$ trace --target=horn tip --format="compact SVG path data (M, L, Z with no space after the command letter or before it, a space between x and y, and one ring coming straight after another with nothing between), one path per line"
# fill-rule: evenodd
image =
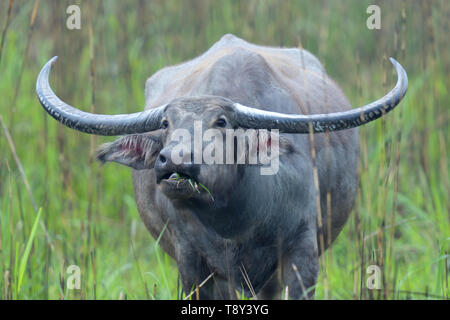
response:
M389 58L389 59L392 64L394 65L398 64L398 61L392 57Z
M401 64L396 60L392 57L389 58L389 59L392 64L393 64L396 69L398 74L403 76L403 79L404 85L407 89L408 85L408 79L407 74L405 70Z
M53 65L55 63L58 58L58 56L55 56L49 60L50 64Z
M48 61L45 65L43 69L50 69L48 68L52 69L51 68L58 58L58 56L55 56L49 60Z

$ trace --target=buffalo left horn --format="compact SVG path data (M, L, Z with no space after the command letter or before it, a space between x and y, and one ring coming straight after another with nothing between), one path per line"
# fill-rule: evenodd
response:
M278 129L282 132L287 133L309 133L311 125L313 133L319 133L327 131L335 131L357 127L374 120L380 117L393 109L398 105L406 93L408 86L408 80L406 72L402 66L394 59L390 58L391 63L395 66L398 78L395 86L390 92L380 99L361 107L342 112L338 112L326 114L303 115L285 114L257 109L234 103L232 109L234 110L235 120L241 126L246 128L265 129Z

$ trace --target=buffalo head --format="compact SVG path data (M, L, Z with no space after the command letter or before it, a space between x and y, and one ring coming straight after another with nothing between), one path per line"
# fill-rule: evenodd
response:
M347 111L327 114L303 115L284 114L257 109L242 105L225 98L216 96L203 96L179 98L167 104L141 112L118 115L102 115L86 113L65 103L54 94L49 84L49 75L51 68L57 57L53 57L43 68L38 77L36 87L37 95L41 104L50 115L66 126L86 133L111 136L116 135L125 135L115 141L104 145L99 149L98 158L101 162L112 161L129 166L137 170L155 168L157 183L163 192L170 198L177 200L188 200L200 203L206 203L217 200L216 205L220 205L220 199L214 199L213 194L227 194L240 176L239 166L223 166L196 160L195 150L207 148L203 138L196 145L195 124L202 133L211 129L215 129L215 134L225 136L225 130L248 129L275 129L282 133L318 133L353 128L377 119L394 108L406 93L408 82L405 70L398 62L390 58L397 71L398 77L396 86L384 97L367 105ZM287 139L280 138L279 145L281 154L293 148ZM227 149L224 142L219 145L214 142L214 153L221 148ZM181 155L179 160L174 162L174 156ZM215 141L214 133L208 140ZM191 138L181 137L184 133ZM225 161L221 164L230 164Z

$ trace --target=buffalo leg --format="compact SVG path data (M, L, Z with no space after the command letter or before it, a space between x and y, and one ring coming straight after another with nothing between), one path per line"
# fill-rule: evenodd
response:
M299 244L294 247L283 259L282 269L283 285L288 287L289 299L310 299L314 297L314 287L316 283L319 271L317 242L315 232L307 231L303 236Z

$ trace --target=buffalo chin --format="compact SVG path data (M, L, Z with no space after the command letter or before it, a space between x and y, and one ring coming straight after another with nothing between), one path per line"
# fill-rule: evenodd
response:
M187 180L181 181L175 181L164 179L158 184L161 190L168 198L173 199L180 199L180 200L192 198L196 193L195 189L191 186Z
M188 179L178 180L166 179L162 179L158 184L160 189L169 199L174 200L193 200L205 203L209 202L213 200L212 196L200 188L199 189L196 182Z

